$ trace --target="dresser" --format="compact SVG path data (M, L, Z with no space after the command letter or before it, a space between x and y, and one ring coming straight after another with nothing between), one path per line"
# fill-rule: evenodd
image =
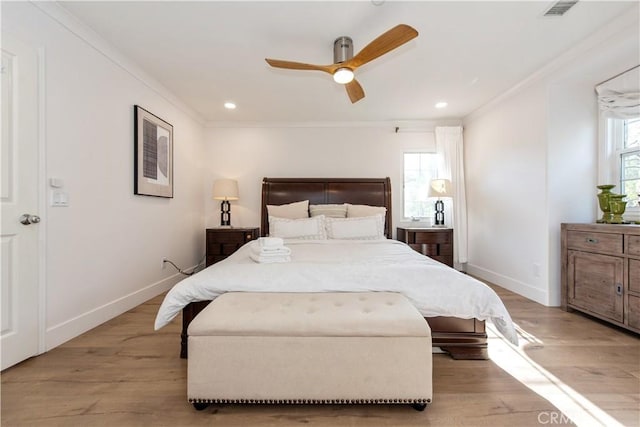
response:
M561 228L561 251L562 261L561 284L561 307L568 311L577 310L640 334L640 225L588 224L576 224L562 223Z
M259 238L259 228L212 228L206 229L206 265L207 267L226 258L247 242L254 240Z
M453 268L453 250L454 246L453 239L453 229L449 228L440 228L436 227L432 228L427 227L423 228L405 227L397 227L397 240L402 241L418 252L431 258L441 262Z

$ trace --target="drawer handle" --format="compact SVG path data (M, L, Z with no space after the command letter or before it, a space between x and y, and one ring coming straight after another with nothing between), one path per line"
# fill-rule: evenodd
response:
M597 244L599 241L598 239L590 237L587 237L586 240L587 243Z
M623 291L622 284L618 283L615 284L616 288L616 294L620 296L622 295Z
M246 237L247 240L251 240L252 239L252 235L251 234L247 234Z

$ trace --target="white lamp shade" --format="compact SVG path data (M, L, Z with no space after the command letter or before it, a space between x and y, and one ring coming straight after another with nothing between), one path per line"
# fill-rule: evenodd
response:
M236 180L230 179L219 179L214 182L213 189L213 199L218 200L238 200L239 198L238 184Z
M452 186L450 179L443 179L437 178L439 179L432 179L429 186L428 197L440 197L438 198L447 197L453 197Z

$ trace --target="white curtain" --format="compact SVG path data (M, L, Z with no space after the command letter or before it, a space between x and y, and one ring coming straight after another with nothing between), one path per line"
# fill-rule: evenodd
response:
M596 91L598 95L598 102L600 110L608 117L623 119L635 118L640 116L640 66L637 66L596 86Z
M451 180L453 191L453 198L445 201L445 225L454 229L454 263L457 269L463 268L462 264L467 263L468 252L467 247L467 220L463 152L463 130L461 126L453 127L435 127L436 147L438 158L438 178L445 178Z

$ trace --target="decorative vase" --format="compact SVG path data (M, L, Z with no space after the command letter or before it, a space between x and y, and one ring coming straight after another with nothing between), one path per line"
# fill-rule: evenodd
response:
M611 211L612 216L609 222L613 224L620 224L624 223L622 215L625 211L627 202L622 200L626 195L611 194L609 197L610 213Z
M596 195L599 202L599 206L603 213L602 219L597 220L597 223L609 223L611 220L611 210L609 202L609 198L611 194L611 189L615 188L615 185L608 184L604 185L599 185L596 187L602 191Z

